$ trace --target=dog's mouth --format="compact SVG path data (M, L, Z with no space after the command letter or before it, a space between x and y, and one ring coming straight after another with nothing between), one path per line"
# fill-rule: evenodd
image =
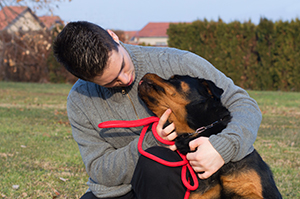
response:
M155 93L165 93L165 92L164 88L160 86L156 83L154 82L159 82L164 80L162 79L158 79L157 80L158 76L146 75L141 79L139 83L138 88L139 95L143 96L145 95L147 96L154 92Z
M168 103L170 101L165 92L165 88L163 86L166 84L165 80L154 74L146 74L140 81L138 85L138 95L140 98L147 106L156 116L160 117L166 109L170 108L170 107Z

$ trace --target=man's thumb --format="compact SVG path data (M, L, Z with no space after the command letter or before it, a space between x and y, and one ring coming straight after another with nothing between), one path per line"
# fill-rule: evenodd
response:
M210 138L204 137L200 137L194 140L189 143L190 150L192 151L197 150L195 149Z

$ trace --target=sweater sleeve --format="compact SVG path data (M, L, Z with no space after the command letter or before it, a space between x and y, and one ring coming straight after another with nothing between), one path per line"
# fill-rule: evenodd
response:
M69 95L67 105L68 116L71 124L73 136L78 145L87 172L90 178L88 184L91 191L98 197L114 197L126 194L132 189L130 183L139 155L137 145L139 136L135 135L129 143L123 147L117 148L109 143L102 137L100 135L100 131L104 131L107 129L102 129L96 128L91 122L92 120L87 112L78 100L80 98L75 92L75 96ZM148 132L143 143L143 148L145 149L156 144L152 134ZM91 106L87 102L84 106Z
M232 120L224 130L219 134L210 136L209 140L213 146L220 154L226 163L230 161L239 161L254 150L253 144L256 138L262 117L261 112L255 100L251 98L245 90L235 85L231 79L227 77L204 59L192 53L186 53L180 60L182 69L187 71L190 75L211 80L219 87L225 90L221 97L221 100L224 106L231 112Z

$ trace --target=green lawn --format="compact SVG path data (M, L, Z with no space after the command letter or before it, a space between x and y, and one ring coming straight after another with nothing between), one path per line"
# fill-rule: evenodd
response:
M0 198L78 198L87 190L87 178L77 145L73 139L66 111L66 99L71 86L66 84L48 84L14 83L0 82L0 133L1 137L0 146ZM263 114L263 120L255 146L265 160L271 167L274 173L276 182L284 198L300 198L300 129L300 93L268 92L249 91L250 95L258 101Z
M60 84L42 84L20 83L10 83L0 82L0 132L1 136L0 147L0 197L5 198L78 198L87 190L86 184L87 176L80 155L77 145L73 139L66 111L66 97L72 85ZM19 188L12 188L16 186L17 184Z
M286 92L267 92L249 91L249 93L258 103L263 114L263 119L259 130L257 139L254 145L264 159L270 166L274 174L277 185L284 198L292 198L296 199L300 198L300 119L300 93Z

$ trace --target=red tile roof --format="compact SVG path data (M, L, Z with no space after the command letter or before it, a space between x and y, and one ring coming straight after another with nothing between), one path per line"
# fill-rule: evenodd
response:
M58 23L62 23L60 24L64 25L64 23L59 16L42 16L38 18L43 22L45 26L49 29L55 24Z
M2 30L7 26L23 12L28 9L28 7L22 6L10 6L8 7L3 7L3 8L0 12L0 30Z
M136 35L138 31L124 31L125 35L126 35L131 38Z
M138 32L138 37L168 37L167 32L168 27L169 29L169 24L171 23L165 22L161 22L163 23L157 22L149 22L144 28Z
M129 42L132 38L136 36L138 31L124 31L125 37L125 42Z

